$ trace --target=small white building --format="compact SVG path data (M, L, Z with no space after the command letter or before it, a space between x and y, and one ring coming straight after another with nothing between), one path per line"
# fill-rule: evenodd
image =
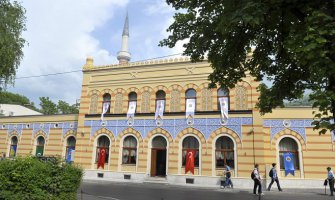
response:
M8 104L0 104L0 116L17 116L34 115L42 115L42 113L40 113L31 109L25 107L20 105Z

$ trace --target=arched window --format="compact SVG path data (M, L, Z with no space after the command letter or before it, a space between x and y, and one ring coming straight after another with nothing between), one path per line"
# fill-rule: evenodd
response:
M122 160L122 164L136 164L137 146L137 140L132 136L128 136L124 139L123 144L123 149Z
M228 110L230 110L230 105L229 101L230 103L229 94L229 90L225 88L219 88L217 91L217 102L218 110L222 109L220 107L220 103L219 98L228 98Z
M66 157L66 161L71 162L69 161L73 161L72 157L73 155L73 151L75 150L76 140L74 136L71 136L67 138L66 155L65 153Z
M194 99L195 101L194 109L196 110L196 91L193 89L188 89L185 94L186 99L185 100L185 104L187 107L187 99Z
M285 169L284 164L284 153L288 153L288 152L292 153L293 158L293 162L295 169L299 170L299 157L298 146L295 140L289 137L284 137L279 143L279 149L280 169Z
M157 101L163 100L164 102L164 106L163 111L165 111L165 106L166 102L165 104L166 93L162 90L160 90L156 92L156 103L155 108L157 108Z
M234 168L234 144L232 140L229 137L225 136L221 136L221 137L217 139L215 146L215 152L216 164L216 168L224 167L226 165L231 166L229 167Z
M34 155L39 156L43 156L44 154L44 150L45 140L43 136L39 136L37 139L36 152L36 154Z
M166 139L165 138L161 136L158 136L154 138L152 142L152 147L154 148L161 149L165 149L167 145Z
M96 154L96 158L95 162L97 163L99 159L101 149L105 149L106 154L105 159L105 163L108 163L109 157L110 140L109 139L107 136L103 135L98 138L97 145Z
M129 98L128 103L128 108L130 103L131 102L135 102L136 105L137 103L136 104L137 100L137 96L136 92L130 92L128 96L128 100ZM135 108L135 112L136 114L136 110Z
M183 141L182 146L182 166L185 166L186 162L186 157L187 153L189 150L193 150L195 151L194 164L195 167L199 167L199 143L197 139L195 137L191 136L187 136Z
M102 109L103 107L104 102L105 103L109 103L109 105L108 109L106 113L110 113L110 107L111 99L111 95L109 93L105 93L103 96L103 100Z
M16 155L18 140L16 136L13 136L11 139L11 143L9 157L15 157Z

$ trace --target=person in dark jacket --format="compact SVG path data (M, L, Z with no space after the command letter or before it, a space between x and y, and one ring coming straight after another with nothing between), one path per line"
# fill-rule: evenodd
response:
M331 171L331 167L327 167L328 175L327 173L327 178L329 185L331 194L329 195L334 196L333 194L334 190L334 174L332 170Z
M271 178L271 182L268 187L267 190L270 191L271 189L272 184L275 182L276 182L277 186L279 191L282 191L279 181L278 176L276 169L276 163L272 163L272 168L269 173L269 175Z
M254 183L253 194L256 195L256 190L258 186L258 194L261 195L265 195L262 192L261 176L259 172L259 168L258 170L259 165L257 164L255 164L255 167L252 173L253 173L253 179Z
M225 165L225 177L226 179L224 187L231 186L229 187L233 188L233 184L231 178L231 170L229 166L227 165Z

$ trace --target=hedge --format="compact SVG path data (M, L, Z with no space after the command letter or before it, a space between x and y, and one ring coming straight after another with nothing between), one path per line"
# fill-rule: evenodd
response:
M76 166L63 163L59 158L44 160L34 157L23 157L25 158L8 159L0 161L0 199L13 200L68 200L77 199L77 191L80 186L83 174L83 170Z

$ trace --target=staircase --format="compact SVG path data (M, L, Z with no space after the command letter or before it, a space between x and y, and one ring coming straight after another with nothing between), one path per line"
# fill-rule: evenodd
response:
M167 177L148 177L147 179L143 181L143 183L147 183L160 184L168 184L168 182L166 178Z

